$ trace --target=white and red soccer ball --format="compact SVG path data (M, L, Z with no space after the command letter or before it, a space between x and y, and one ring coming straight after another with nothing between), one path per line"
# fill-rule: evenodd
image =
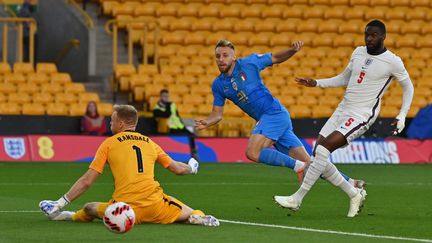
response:
M119 233L123 233L127 232L133 228L135 221L135 214L132 208L128 204L121 202L117 202L107 207L103 219L104 224L110 232Z

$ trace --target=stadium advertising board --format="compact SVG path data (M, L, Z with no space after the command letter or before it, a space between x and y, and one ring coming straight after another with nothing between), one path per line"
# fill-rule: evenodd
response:
M91 161L98 147L106 137L88 136L52 135L30 135L28 136L0 136L1 141L0 146L0 161L27 161L78 162L87 162ZM346 147L335 151L331 156L331 161L335 163L383 163L388 164L411 163L432 163L432 140L414 140L400 139L398 140L356 140ZM215 162L228 163L243 162L250 163L245 154L246 147L248 142L247 138L197 138L196 143L199 157L202 162ZM188 143L188 138L184 136L161 136L150 138L160 145L174 160L187 161L190 156L190 151ZM310 153L315 141L314 139L306 139L301 141L303 142L307 151Z

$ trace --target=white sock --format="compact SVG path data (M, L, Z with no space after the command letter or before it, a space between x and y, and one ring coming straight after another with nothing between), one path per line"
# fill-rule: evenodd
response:
M326 169L323 173L323 177L328 181L334 185L340 188L351 198L357 195L358 191L354 186L344 179L333 163L328 163L326 167Z
M302 202L303 198L315 183L320 176L325 170L328 163L327 160L330 154L330 152L324 147L320 145L318 145L315 152L315 157L313 161L311 163L305 175L303 182L301 186L297 192L293 194L294 199L298 202Z
M297 172L302 169L304 168L305 163L299 160L296 160L295 163L295 165L293 170L296 172Z

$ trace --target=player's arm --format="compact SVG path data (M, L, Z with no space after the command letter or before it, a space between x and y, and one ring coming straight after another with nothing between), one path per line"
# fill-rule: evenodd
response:
M393 134L395 135L399 133L404 129L406 116L410 108L412 101L414 92L414 88L411 80L409 77L405 79L400 81L399 82L402 87L403 91L403 99L401 108L399 113L395 120L391 125L396 127L393 130Z
M79 178L69 190L69 191L56 201L45 200L41 201L39 205L41 210L48 215L52 214L60 210L69 203L77 198L86 191L87 191L89 187L93 184L99 175L99 172L92 169L88 169L88 170L84 175Z
M296 77L295 80L298 84L308 87L318 87L325 88L336 87L347 86L348 83L351 75L351 70L347 67L342 73L332 78L315 80L316 79L308 78Z
M195 125L196 129L201 130L218 123L218 122L222 120L222 119L224 108L223 106L215 106L214 104L212 111L208 117L204 119L196 119L195 121Z
M173 160L171 162L167 168L168 170L177 175L197 174L198 170L199 164L194 158L190 158L187 164L185 163Z
M283 62L287 60L291 57L301 49L304 43L301 41L297 41L293 43L291 48L288 48L281 51L276 52L272 54L272 63L274 64L278 64Z

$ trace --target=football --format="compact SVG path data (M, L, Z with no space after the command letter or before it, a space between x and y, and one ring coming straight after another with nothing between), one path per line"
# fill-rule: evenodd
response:
M110 205L105 211L103 221L108 230L115 233L123 233L127 232L133 228L135 221L135 214L132 208L128 204L121 202L117 202Z

